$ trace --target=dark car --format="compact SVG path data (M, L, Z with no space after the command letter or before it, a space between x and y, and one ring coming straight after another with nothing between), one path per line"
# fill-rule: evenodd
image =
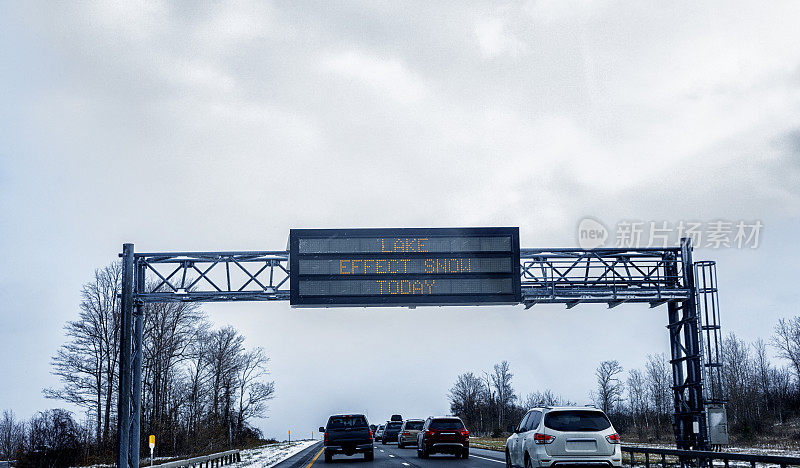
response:
M448 417L429 417L426 421L418 435L417 448L417 454L419 458L427 458L430 454L439 453L446 453L455 455L458 458L469 458L469 433L460 418L450 416Z
M333 454L344 454L350 457L356 453L363 453L366 461L374 460L373 435L365 416L361 414L347 414L345 415L331 415L325 427L319 427L320 432L324 432L324 441L325 463L331 462Z
M382 435L381 443L385 445L390 442L398 442L398 435L402 426L402 421L388 421L385 426L384 431Z

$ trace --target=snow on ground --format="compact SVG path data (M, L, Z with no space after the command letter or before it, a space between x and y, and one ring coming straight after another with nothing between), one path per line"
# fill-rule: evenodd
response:
M265 445L250 449L241 450L240 454L241 458L241 462L231 466L240 467L249 466L255 468L269 468L284 460L319 442L318 440L299 440L301 441L281 442ZM81 468L114 468L113 464L97 464ZM176 459L173 457L154 457L154 463L164 462ZM149 466L149 457L142 457L141 460L144 465ZM3 462L0 462L0 468L4 467Z
M751 447L727 446L721 451L727 453L761 455L768 455L788 457L800 457L800 451L795 447L787 447L768 445ZM669 444L638 443L630 445L640 447L675 449L675 445ZM740 468L751 467L750 462L742 461L729 461L729 467ZM644 466L644 454L636 454L637 466ZM713 460L713 468L718 467L723 468L726 466L723 460ZM651 455L651 464L656 465L660 463L660 455ZM757 463L757 467L776 467L777 465L771 464ZM674 457L668 457L668 465L674 464ZM627 464L627 457L622 461Z
M241 462L234 466L240 467L249 466L263 468L269 468L286 459L319 442L319 440L299 440L301 441L283 442L275 443L241 451Z
M800 457L800 449L797 447L782 446L765 444L765 445L746 447L737 446L733 445L724 447L721 452L743 454L766 455L784 456L787 457ZM630 444L622 444L640 447L659 448L663 448L674 449L676 445L672 444L642 443L632 443Z

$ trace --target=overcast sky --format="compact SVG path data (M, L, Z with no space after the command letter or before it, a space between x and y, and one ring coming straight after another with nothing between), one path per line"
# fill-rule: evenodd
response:
M526 2L192 2L46 3L0 1L0 376L0 409L13 409L23 418L62 403L42 398L41 388L56 385L48 360L64 341L62 326L77 317L80 288L96 268L115 260L123 242L134 242L138 251L283 249L290 228L458 226L519 226L523 247L575 246L578 221L589 215L611 227L620 221L760 220L764 226L757 249L697 249L696 258L718 260L723 330L749 340L769 336L778 318L797 315L800 203L800 2L672 2L546 0ZM594 385L593 370L602 359L618 359L626 370L643 365L647 353L667 352L666 307L627 306L533 307L291 310L286 302L205 305L212 322L241 329L249 347L262 346L269 354L277 392L267 419L257 422L267 437L309 433L335 411L365 411L375 423L398 411L409 418L449 412L446 394L459 372L487 370L503 358L511 363L514 388L522 395L547 388L583 404Z

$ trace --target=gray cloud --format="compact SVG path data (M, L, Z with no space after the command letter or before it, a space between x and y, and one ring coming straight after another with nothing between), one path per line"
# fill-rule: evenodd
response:
M0 400L26 414L52 403L37 397L41 388L54 384L46 363L61 341L61 324L75 316L79 288L95 267L113 260L123 241L134 241L141 250L282 248L290 227L519 225L525 246L574 245L576 222L587 214L609 223L632 218L653 221L703 218L764 219L764 245L755 252L701 252L720 261L725 328L749 338L767 334L777 317L792 315L797 297L785 273L798 255L795 242L800 201L797 140L798 92L797 5L790 2L643 5L632 1L577 2L537 1L525 3L230 3L205 7L168 3L3 4L0 8L0 137L0 232L1 354L25 356L0 368L18 387L0 389ZM516 389L525 392L548 386L582 402L592 384L591 371L599 358L620 358L626 367L642 365L644 353L666 351L663 313L632 307L625 310L538 308L375 310L291 311L281 304L209 305L214 320L242 328L251 346L263 345L271 354L278 394L264 432L282 437L287 426L314 429L329 410L360 409L379 419L398 409L415 416L447 411L444 394L458 372L480 370L508 357L517 374ZM431 360L398 362L387 343L396 339L448 345L438 359ZM332 334L359 340L375 354L344 372L338 363L363 356L361 349L330 348L326 339ZM751 277L753 268L776 275L756 287ZM580 336L581 353L563 337ZM532 347L531 335L544 329L543 341Z

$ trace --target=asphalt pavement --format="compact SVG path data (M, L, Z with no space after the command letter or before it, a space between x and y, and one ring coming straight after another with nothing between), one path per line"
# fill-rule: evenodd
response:
M474 448L470 448L470 456L467 460L457 459L452 455L432 455L426 459L421 459L416 456L416 447L398 449L396 442L384 445L378 442L374 444L374 461L366 462L362 453L351 456L335 455L331 464L324 463L323 447L321 442L278 464L275 468L322 468L326 466L336 466L340 468L345 468L348 464L354 467L373 468L500 468L504 463L504 454L500 452Z

